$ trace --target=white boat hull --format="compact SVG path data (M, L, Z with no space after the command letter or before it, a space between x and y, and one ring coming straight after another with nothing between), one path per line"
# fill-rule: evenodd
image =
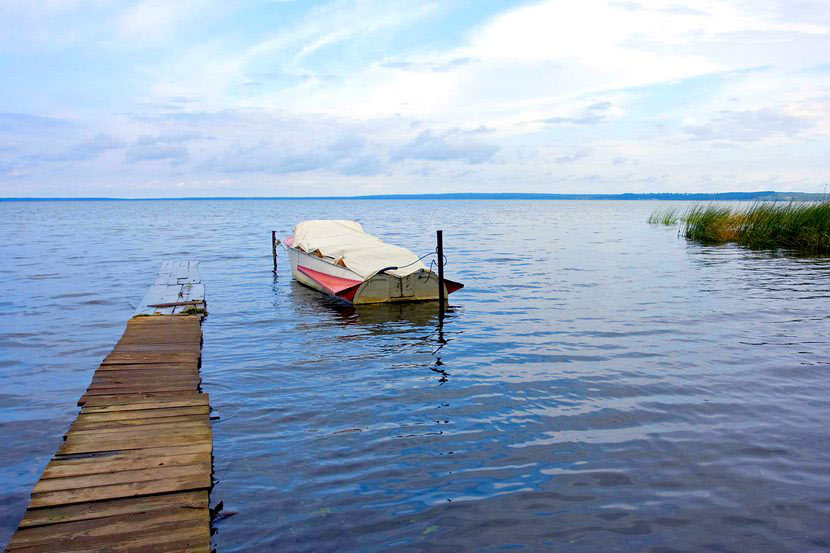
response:
M364 304L394 302L405 302L438 300L438 278L435 273L423 269L404 277L397 277L383 272L366 279L350 270L327 260L305 252L297 248L287 246L292 275L298 282L333 297L355 304ZM445 297L462 286L451 281L445 281ZM337 291L339 287L349 285L343 282L331 283L337 279L354 282L353 286Z

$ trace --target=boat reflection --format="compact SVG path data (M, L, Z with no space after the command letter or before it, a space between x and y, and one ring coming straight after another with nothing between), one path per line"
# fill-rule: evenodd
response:
M300 311L311 311L322 316L328 315L336 317L342 323L376 327L379 333L398 333L401 327L441 327L457 315L452 306L440 311L438 301L382 303L352 305L332 299L295 281L291 281L291 290L295 306ZM396 323L391 325L386 323Z
M292 280L291 285L292 305L301 313L314 316L318 321L325 321L339 325L356 325L363 331L375 336L410 335L417 330L417 340L430 348L432 360L428 366L429 370L439 375L438 384L443 384L448 381L450 375L446 369L442 360L442 350L451 340L445 336L445 325L452 322L461 312L450 305L441 310L437 301L388 303L353 305L335 300Z

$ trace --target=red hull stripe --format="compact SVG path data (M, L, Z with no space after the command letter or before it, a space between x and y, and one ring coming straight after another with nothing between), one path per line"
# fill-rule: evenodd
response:
M359 286L362 281L338 277L298 265L297 270L309 277L329 291L336 295L340 292L353 287Z
M362 283L360 283L340 291L336 295L341 298L351 303L353 303L357 291Z
M452 293L464 287L465 286L461 283L445 279L445 287L448 294Z

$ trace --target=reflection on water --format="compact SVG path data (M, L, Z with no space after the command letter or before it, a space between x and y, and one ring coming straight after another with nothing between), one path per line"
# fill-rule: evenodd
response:
M291 286L296 308L301 311L308 309L328 310L340 317L344 324L353 324L368 325L378 332L384 332L403 327L437 326L439 319L439 305L437 301L384 303L374 304L353 305L332 298L292 280ZM281 292L275 289L276 294Z
M438 375L438 382L445 383L450 376L441 358L441 351L449 341L445 334L445 325L451 325L461 308L456 306L448 305L442 309L438 301L382 303L374 304L352 305L332 298L292 280L291 283L292 297L295 301L294 306L298 312L314 311L319 316L336 315L342 325L361 325L373 336L410 334L414 331L422 329L425 334L422 339L426 345L432 343L434 350L432 354L434 358L428 368ZM279 289L275 287L274 292L279 293Z
M211 499L237 515L217 521L217 551L499 551L821 551L830 549L830 486L826 420L830 417L828 259L751 252L732 245L705 247L677 238L677 230L645 224L656 202L203 201L0 204L0 379L0 433L0 523L4 542L21 516L31 487L77 411L75 403L153 277L162 257L200 258L211 313L204 326L203 386L215 409L215 488ZM271 271L270 229L289 235L293 222L313 218L358 218L369 231L421 253L434 249L434 229L443 227L448 277L465 283L442 320L435 303L348 307L294 282L283 258L276 278Z

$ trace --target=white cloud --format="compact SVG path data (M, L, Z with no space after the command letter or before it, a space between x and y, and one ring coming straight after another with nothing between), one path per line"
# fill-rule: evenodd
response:
M120 14L117 19L117 30L128 40L142 43L153 42L161 39L170 38L175 33L178 26L187 19L197 17L206 10L214 10L212 3L200 2L196 0L138 0Z
M469 137L457 131L450 131L438 134L428 129L421 132L412 140L402 146L394 155L394 159L399 160L411 159L436 161L453 160L461 160L469 164L478 164L491 161L494 155L498 152L499 148L496 144L486 143Z
M299 17L275 20L251 33L218 24L226 13L245 14L251 4L141 1L129 3L97 2L82 20L80 4L43 3L43 12L0 4L12 21L0 22L0 48L5 31L15 28L17 53L34 43L22 38L35 29L48 52L55 44L113 48L110 61L124 59L133 83L108 82L106 63L91 79L108 86L115 110L55 93L44 97L41 111L0 102L0 135L7 126L8 149L0 151L4 177L43 182L59 172L92 182L118 175L127 182L185 182L187 186L272 186L286 175L305 189L335 194L337 185L360 191L404 191L415 181L435 188L560 191L717 188L719 182L748 189L774 174L790 187L825 180L828 168L821 152L830 147L830 71L806 69L830 63L830 17L819 3L771 0L629 1L541 1L506 10L468 27L446 31L433 41L416 40L427 27L453 11L450 3L366 0L336 0L305 9ZM799 168L775 161L787 149ZM95 55L72 63L98 63ZM70 97L77 83L64 83ZM482 127L486 132L460 131Z
M683 130L700 140L724 139L728 140L749 141L763 140L772 136L793 136L813 126L811 121L768 108L759 110L725 111L720 113L706 122L699 124L694 121L689 121L683 125Z

